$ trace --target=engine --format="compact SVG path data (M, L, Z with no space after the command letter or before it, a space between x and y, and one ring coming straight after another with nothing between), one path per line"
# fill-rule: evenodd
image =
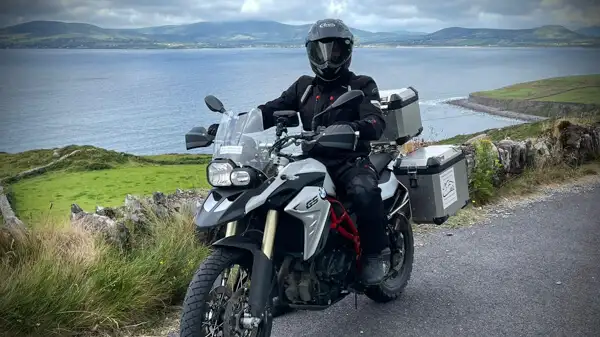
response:
M305 261L300 258L295 258L289 257L284 263L282 267L284 293L288 301L295 304L328 305L335 301L340 295L346 284L346 278L354 262L352 254L347 251L339 250L331 250L319 255L310 261Z

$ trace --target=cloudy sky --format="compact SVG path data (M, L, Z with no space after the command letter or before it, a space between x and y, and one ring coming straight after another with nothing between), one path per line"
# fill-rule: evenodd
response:
M497 28L528 28L548 24L560 24L572 28L595 25L600 25L600 0L322 0L0 0L0 27L35 20L54 20L91 23L106 28L122 28L226 20L251 19L266 19L289 23L308 23L323 17L338 17L354 27L374 31L407 30L429 32L451 26Z

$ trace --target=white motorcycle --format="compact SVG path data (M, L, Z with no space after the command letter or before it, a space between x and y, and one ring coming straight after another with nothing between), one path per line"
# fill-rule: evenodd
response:
M399 154L397 144L378 146L369 156L380 176L379 185L388 221L386 231L392 255L390 271L382 283L376 286L365 286L359 282L361 245L351 204L338 200L334 184L324 165L309 155L320 147L348 150L355 149L359 135L347 125L334 125L315 132L303 132L295 111L279 111L274 114L277 122L275 127L263 130L261 110L255 109L239 114L227 110L215 96L206 96L205 101L210 110L223 114L214 140L203 128L195 128L186 135L187 149L215 145L212 161L207 168L207 180L213 187L194 219L199 230L207 230L226 225L225 237L212 244L212 253L202 263L190 282L184 302L180 326L180 337L203 336L270 336L273 322L274 298L280 306L301 310L324 310L350 294L363 294L378 302L393 301L403 292L411 275L414 252L409 191L394 173L394 163ZM351 90L338 98L324 113L340 107L351 108L358 105L365 95L360 90Z

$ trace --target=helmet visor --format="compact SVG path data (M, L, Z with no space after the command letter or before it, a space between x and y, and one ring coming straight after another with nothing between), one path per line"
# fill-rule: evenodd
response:
M333 39L331 40L324 40L312 41L307 44L307 49L310 60L316 64L321 65L325 64L327 62L334 65L339 65L346 61L351 54L352 48L351 42L346 39Z

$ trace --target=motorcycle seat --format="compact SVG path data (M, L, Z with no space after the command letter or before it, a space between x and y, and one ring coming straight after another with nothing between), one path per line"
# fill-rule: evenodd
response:
M375 168L378 173L379 174L383 173L382 172L386 167L393 159L392 155L388 153L383 152L381 153L374 153L369 155L369 158L371 162Z

